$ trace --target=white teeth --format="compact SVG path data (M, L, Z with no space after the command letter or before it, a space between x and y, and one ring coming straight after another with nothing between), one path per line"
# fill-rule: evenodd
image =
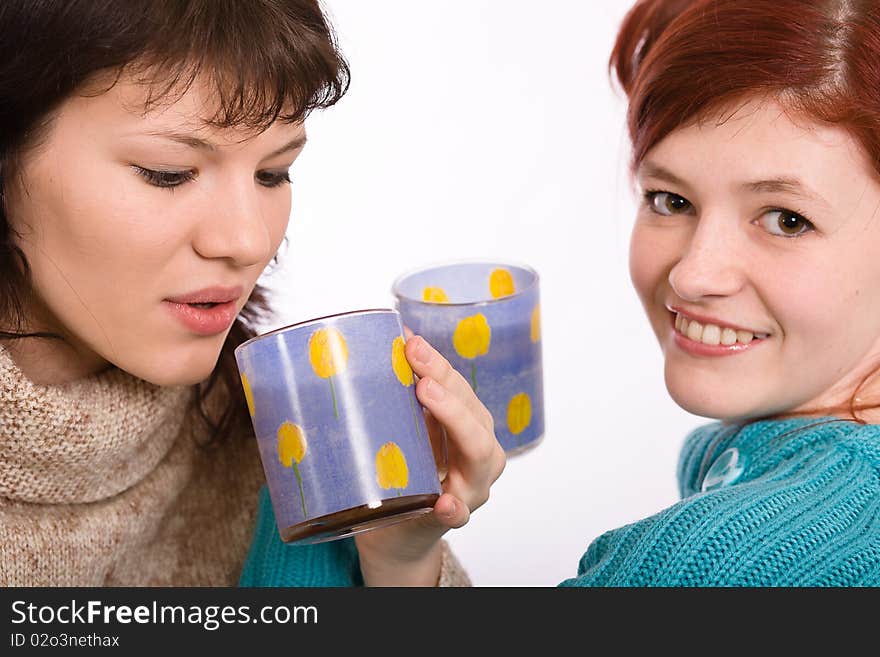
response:
M721 334L721 344L727 346L734 344L737 340L737 334L735 330L728 328L724 328Z
M676 312L675 326L677 331L694 341L699 341L708 345L723 345L728 346L737 342L748 345L754 338L762 339L770 336L766 333L754 333L744 330L736 330L711 324L703 325L694 320L689 320L680 314Z
M720 342L721 332L721 328L715 325L706 325L703 330L701 339L704 344L711 345L718 345Z

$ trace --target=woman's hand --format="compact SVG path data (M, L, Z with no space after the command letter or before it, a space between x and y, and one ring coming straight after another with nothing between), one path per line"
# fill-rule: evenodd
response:
M472 512L488 500L490 487L502 473L506 462L505 454L495 436L493 419L489 411L479 400L467 382L444 357L418 335L407 340L405 354L414 372L419 378L416 388L418 400L427 409L426 418L435 455L444 453L444 436L445 432L446 474L442 484L443 491L431 513L387 527L355 535L365 584L375 586L435 586L438 580L440 569L441 548L439 539L448 529L460 527L467 523Z

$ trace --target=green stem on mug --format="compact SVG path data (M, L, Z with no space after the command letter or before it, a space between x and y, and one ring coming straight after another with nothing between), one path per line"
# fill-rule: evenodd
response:
M304 499L304 494L302 480L301 476L298 469L298 465L295 461L292 464L298 483L301 497L301 501L304 518L307 518L308 516Z
M414 419L416 426L419 439L421 439L420 428L414 399L414 394L410 393L409 387L406 389L408 396L409 396Z
M332 375L328 379L330 386L333 403L334 416L337 420L339 418L336 399L334 385L333 387Z
M471 382L472 388L475 394L477 391L477 386L475 368L475 362L471 361Z

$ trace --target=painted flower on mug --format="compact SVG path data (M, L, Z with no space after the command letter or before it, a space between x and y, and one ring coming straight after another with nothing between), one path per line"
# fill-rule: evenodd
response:
M375 460L378 485L384 489L397 488L397 495L401 496L401 491L408 486L408 467L404 454L397 444L389 441L382 445L378 451Z
M411 386L414 381L413 372L405 356L405 342L402 336L394 337L392 344L392 350L391 359L393 371L401 384L407 387Z
M436 286L426 286L423 290L423 301L435 303L448 303L449 299L447 294L443 288Z
M497 299L502 297L511 295L515 293L515 288L513 278L511 274L508 270L499 268L492 271L489 280L489 286L492 297Z
M507 412L507 425L510 432L515 436L520 434L530 425L532 413L531 400L525 392L516 394L512 397L508 405Z
M397 378L402 385L408 388L415 383L413 372L405 356L405 342L403 336L398 336L392 341L391 358L392 368ZM415 405L414 394L407 392L409 398L418 435L421 439L420 425Z
M244 373L241 373L240 377L248 409L251 417L255 418L255 408L253 394L248 378Z
M536 304L531 316L530 329L530 338L533 343L537 343L541 338L541 327L540 308L540 304Z
M308 342L310 363L315 374L321 378L326 378L329 382L333 404L334 415L338 419L339 415L332 377L345 371L349 356L346 342L344 337L338 329L331 327L326 327L316 330L311 336Z
M344 337L338 329L331 327L325 327L315 331L309 339L309 356L311 365L317 376L324 378L329 378L346 370L348 358L348 351L346 342Z
M298 482L303 514L307 518L307 513L301 476L298 466L305 456L307 451L307 441L303 429L292 422L286 421L279 428L277 432L277 447L279 460L284 467L293 469Z
M453 346L457 354L461 357L472 361L478 357L488 353L491 341L491 329L485 316L481 312L471 316L466 317L459 321L453 335ZM471 362L471 383L473 390L477 392L476 371L475 363Z

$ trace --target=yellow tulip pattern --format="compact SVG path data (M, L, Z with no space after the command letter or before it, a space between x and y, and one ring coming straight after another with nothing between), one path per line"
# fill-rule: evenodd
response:
M423 289L423 301L435 303L448 303L449 299L447 294L443 288L435 286L428 286Z
M307 442L303 430L298 426L290 422L284 422L279 428L277 434L277 445L279 461L286 468L293 468L298 482L304 517L308 517L307 513L301 476L297 465L302 461L306 454L307 448Z
M537 343L541 338L540 304L536 304L536 305L531 316L530 336L532 343Z
M490 346L491 338L491 329L485 316L480 313L466 317L459 321L453 335L453 346L458 355L471 361L471 383L473 390L477 391L476 373L474 360L479 356L487 354Z
M493 298L499 298L511 295L515 293L515 288L512 276L508 270L504 269L496 269L491 272L489 282L490 292Z
M397 488L397 496L401 496L401 491L408 486L408 467L404 454L398 445L393 442L385 442L378 451L375 459L378 485L384 489Z
M255 414L255 408L252 390L247 377L243 372L240 376L243 389L248 409L251 417L254 418Z
M338 419L338 410L332 376L344 372L347 366L348 356L348 348L344 337L340 331L331 327L327 327L316 330L309 339L309 357L312 368L317 376L328 379L330 386L333 403L334 415Z
M397 378L403 386L408 387L415 383L413 373L405 355L405 342L403 336L397 336L392 343L392 352L391 356L392 368ZM408 393L418 436L421 438L419 422L416 412L415 403L412 395Z
M414 380L413 373L405 355L405 342L402 336L394 337L392 344L392 351L391 358L393 371L402 385L408 387L413 384Z
M513 435L517 435L523 432L530 424L532 412L530 397L525 393L520 393L513 396L508 404L507 415L507 425L509 430Z

